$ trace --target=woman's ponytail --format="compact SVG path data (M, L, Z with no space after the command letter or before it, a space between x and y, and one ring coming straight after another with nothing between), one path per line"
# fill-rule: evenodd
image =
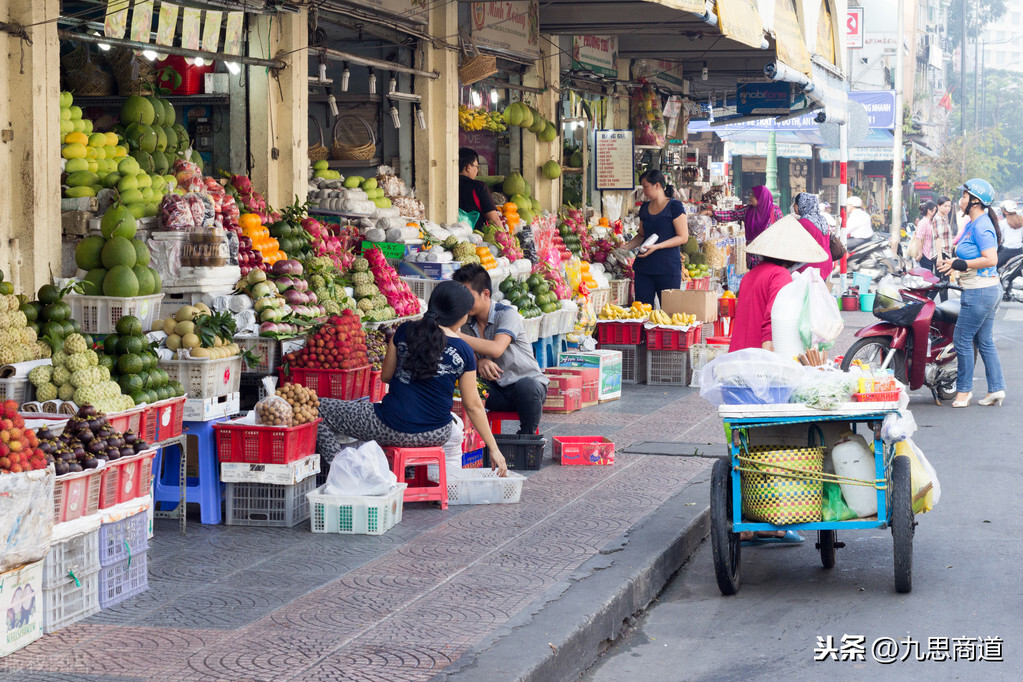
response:
M421 320L407 323L406 338L407 349L403 366L409 373L413 381L424 381L436 376L442 357L447 345L447 336L441 327L451 327L467 316L473 307L474 297L468 288L459 283L450 280L442 282L435 287L428 305L428 309Z
M987 213L992 223L997 236L997 241L999 248L1002 246L1002 240L1003 238L999 223L999 219L997 214L993 207L989 206L987 209Z

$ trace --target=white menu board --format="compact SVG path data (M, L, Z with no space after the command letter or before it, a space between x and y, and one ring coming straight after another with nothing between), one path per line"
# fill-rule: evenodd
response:
M632 130L597 130L595 132L595 148L594 152L596 176L595 190L634 190L634 138Z

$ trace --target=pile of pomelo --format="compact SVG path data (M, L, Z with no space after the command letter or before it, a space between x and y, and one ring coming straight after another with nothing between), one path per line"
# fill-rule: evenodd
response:
M161 293L162 281L156 270L150 266L150 252L144 242L136 236L137 225L134 215L127 205L119 203L113 205L104 213L101 223L101 235L92 235L84 238L76 247L75 260L78 267L86 273L83 278L84 295L120 297L146 296Z

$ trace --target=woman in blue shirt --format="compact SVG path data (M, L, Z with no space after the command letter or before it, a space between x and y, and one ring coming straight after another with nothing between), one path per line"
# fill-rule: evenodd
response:
M452 281L444 281L434 289L422 320L402 324L389 342L380 378L389 385L389 391L380 403L321 399L319 411L322 419L318 434L320 453L330 459L342 449L335 435L342 435L361 441L375 441L380 445L412 448L442 446L450 439L453 422L453 395L457 383L466 414L489 448L491 464L503 477L507 470L505 460L494 440L477 387L475 353L457 334L473 305L473 297L466 287Z
M1000 281L997 272L997 252L1000 240L997 216L990 207L994 199L993 187L985 180L974 178L964 184L959 208L970 219L963 229L956 246L956 259L943 261L938 267L944 275L955 269L960 273L959 282L962 289L960 312L956 323L953 341L957 355L957 396L952 406L956 408L968 407L971 399L974 367L974 344L984 362L988 395L978 403L985 406L1001 405L1005 395L1005 384L998 353L993 340L994 317L1001 300Z
M674 190L659 170L650 170L642 174L640 180L646 200L639 211L640 227L637 236L622 247L629 250L637 248L652 235L656 234L658 239L655 243L641 250L634 263L635 300L652 305L661 290L681 288L681 246L687 242L689 237L687 220L682 202L673 198Z

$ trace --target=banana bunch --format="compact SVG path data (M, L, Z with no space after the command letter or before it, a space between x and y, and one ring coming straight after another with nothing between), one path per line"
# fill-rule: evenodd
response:
M687 314L677 313L669 315L660 310L654 310L649 313L649 320L652 324L668 326L687 326L696 324L697 320L695 314Z
M637 301L627 308L614 304L606 303L603 307L598 315L598 319L605 320L633 320L644 319L649 315L652 308L649 304L643 304Z
M461 104L458 111L459 127L467 132L485 130L495 132L501 132L506 131L507 127L502 113L497 111L487 111L480 109L471 109Z

